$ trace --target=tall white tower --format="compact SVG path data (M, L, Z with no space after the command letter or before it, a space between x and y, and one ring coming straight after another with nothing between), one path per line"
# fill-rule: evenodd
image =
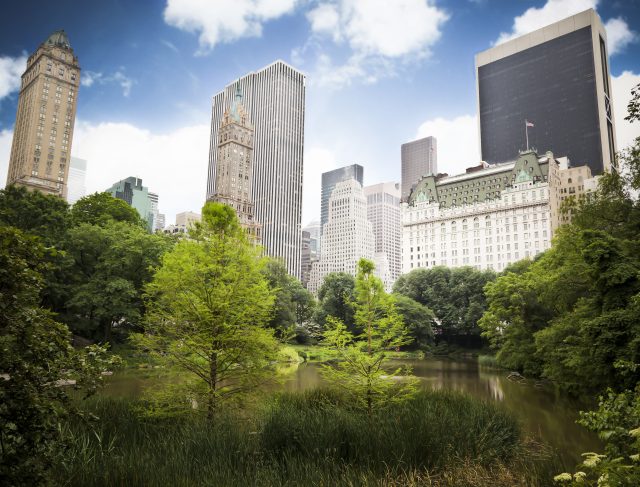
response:
M319 261L313 264L308 285L309 290L316 295L326 275L333 272L345 272L355 276L358 262L360 258L375 259L375 244L372 224L367 217L367 201L360 183L353 178L336 184L335 188L329 199L328 208L328 220L324 227L321 242L322 253Z
M277 61L262 69L248 74L231 83L213 97L210 153L206 200L211 200L216 193L219 132L224 112L232 105L238 85L243 95L243 104L254 127L253 154L253 180L251 186L251 196L254 206L255 222L262 225L262 243L268 255L283 259L290 274L300 278L301 268L302 231L301 227L305 94L305 75L282 61Z
M387 182L364 187L364 193L367 199L367 211L368 219L372 223L375 240L375 249L380 276L386 288L389 293L395 281L400 275L402 271L402 260L401 256L402 240L402 216L400 203L401 191L399 183ZM384 273L385 262L388 267L388 272Z

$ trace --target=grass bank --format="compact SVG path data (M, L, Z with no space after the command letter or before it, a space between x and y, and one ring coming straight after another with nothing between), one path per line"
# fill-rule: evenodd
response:
M321 389L302 394L282 394L251 414L220 411L215 422L209 423L195 413L169 418L151 418L140 415L137 403L100 397L90 400L89 408L99 419L91 423L71 423L64 428L72 446L62 453L55 480L56 485L81 486L189 486L222 485L226 486L363 485L502 486L525 485L529 486L548 485L550 476L558 470L551 465L547 457L522 439L516 420L499 407L452 392L424 391L408 402L370 416L354 410L338 395Z

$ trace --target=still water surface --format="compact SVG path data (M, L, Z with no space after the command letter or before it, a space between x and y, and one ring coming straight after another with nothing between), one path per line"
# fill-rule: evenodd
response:
M532 380L522 384L507 380L508 372L479 366L475 359L464 360L455 359L428 358L424 360L404 360L400 363L412 366L413 374L419 378L423 387L439 389L444 388L465 392L475 397L500 403L518 417L525 431L553 447L567 468L575 466L580 460L580 452L600 451L602 446L596 436L575 423L579 411L594 407L594 401L579 401L570 398L548 385L535 384ZM147 388L156 386L160 382L169 380L155 373L135 371L125 371L110 377L104 392L114 396L137 397ZM303 391L323 385L319 365L311 363L292 366L283 383L278 388L290 391Z

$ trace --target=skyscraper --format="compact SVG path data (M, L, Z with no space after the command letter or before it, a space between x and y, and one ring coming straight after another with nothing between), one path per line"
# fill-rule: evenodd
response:
M72 156L70 162L68 177L67 192L66 198L68 203L72 204L86 195L86 179L87 161L83 159L77 158Z
M323 233L323 226L327 223L329 211L328 206L329 199L334 189L339 182L346 181L352 179L356 181L362 186L363 184L363 167L358 164L354 164L330 171L322 173L321 199L321 223L320 232Z
M218 153L217 148L219 131L225 110L229 108L239 85L243 98L243 104L254 127L253 154L253 180L251 190L256 222L262 225L262 243L267 254L284 260L289 273L299 278L301 269L301 237L302 193L305 95L305 75L282 61L277 61L262 69L248 74L231 83L213 98L210 152L207 188L207 199L211 200L216 192L216 172Z
M130 177L117 182L105 191L115 197L123 200L136 209L141 218L147 222L147 228L151 233L154 229L153 199L155 195L157 204L157 196L153 193L149 193L148 188L142 185L142 179L135 177Z
M65 32L61 30L55 32L28 57L26 70L22 76L15 127L7 177L7 185L16 184L45 193L66 197L71 147L76 110L76 97L80 81L80 68Z
M412 188L423 176L437 173L437 141L435 137L430 136L407 143L401 145L401 198L403 202L407 201Z
M594 175L611 168L615 160L615 130L612 109L605 29L595 11L590 9L480 53L476 57L477 88L482 159L490 163L500 163L512 160L515 154L527 148L527 134L530 146L543 152L550 150L558 156L567 156L574 166L588 165Z
M320 222L316 220L311 222L303 228L302 233L301 281L304 286L307 287L313 263L319 259L320 253Z
M311 239L310 234L307 230L302 230L302 239L301 262L301 281L303 286L306 287L308 283L309 279L312 261L310 241Z
M367 199L367 216L372 225L375 241L374 250L381 260L381 262L385 260L388 267L388 272L380 275L387 291L391 291L393 284L402 273L402 216L400 202L400 184L393 182L387 182L364 187L364 194ZM383 267L385 264L380 263L379 267Z
M259 241L261 237L260 232L261 226L254 220L254 207L251 197L251 190L253 178L253 146L254 132L245 109L242 103L242 94L238 85L230 110L225 111L218 135L217 151L215 192L211 200L231 206L236 212L242 227L246 229L250 235Z
M327 274L334 272L345 272L355 276L359 258L374 259L374 236L371 222L367 218L367 201L360 183L354 179L348 179L337 183L329 199L328 206L328 220L325 225L321 240L322 253L319 260L312 265L309 281L307 288L316 295Z
M160 230L161 232L164 228L164 222L165 216L159 212L159 197L157 193L148 192L148 196L151 204L151 212L153 220L152 229L153 232Z

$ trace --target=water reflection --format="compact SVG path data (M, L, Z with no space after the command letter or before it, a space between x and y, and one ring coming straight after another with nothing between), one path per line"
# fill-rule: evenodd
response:
M590 409L594 404L572 400L549 385L540 386L531 381L520 383L507 380L507 372L478 366L475 360L430 359L401 361L394 365L410 365L414 375L420 378L423 388L449 389L467 393L482 399L499 402L519 418L526 432L533 435L556 448L564 464L572 469L580 460L580 452L601 450L602 446L596 436L575 423L579 410ZM106 394L133 397L139 396L145 387L157 387L161 382L179 380L175 377L162 376L161 371L129 371L109 377ZM323 383L319 364L294 364L279 368L275 373L284 379L281 383L268 386L269 390L282 390L298 392L319 387Z

